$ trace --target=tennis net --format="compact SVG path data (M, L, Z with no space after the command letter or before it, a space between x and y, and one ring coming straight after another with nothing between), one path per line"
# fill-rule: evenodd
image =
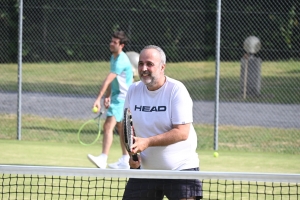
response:
M288 199L292 200L300 199L300 174L251 173L217 172L174 171L158 170L124 170L85 168L57 167L39 166L0 165L0 199L122 199L125 186L129 178L154 179L198 179L202 181L203 199L273 199Z

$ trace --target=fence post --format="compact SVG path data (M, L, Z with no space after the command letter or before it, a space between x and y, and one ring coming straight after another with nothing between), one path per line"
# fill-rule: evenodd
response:
M17 139L20 140L21 140L21 127L22 121L21 123L22 115L22 74L22 42L23 16L23 0L19 0L19 31L18 50L18 102L17 121Z
M219 105L219 77L220 59L220 45L221 27L221 0L218 0L217 5L217 20L216 27L217 25L216 38L216 61L215 80L215 109L214 128L214 150L218 150L218 131Z

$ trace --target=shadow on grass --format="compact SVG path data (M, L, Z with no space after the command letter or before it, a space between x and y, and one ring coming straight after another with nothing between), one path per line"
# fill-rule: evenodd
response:
M59 133L67 134L71 133L72 134L76 134L78 133L78 129L70 128L53 128L42 126L22 126L23 131L24 130L28 130L43 131Z

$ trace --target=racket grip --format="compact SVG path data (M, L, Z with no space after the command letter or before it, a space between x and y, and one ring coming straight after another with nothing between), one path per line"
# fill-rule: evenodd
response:
M132 158L134 161L138 161L138 157L137 154L133 154L132 157Z

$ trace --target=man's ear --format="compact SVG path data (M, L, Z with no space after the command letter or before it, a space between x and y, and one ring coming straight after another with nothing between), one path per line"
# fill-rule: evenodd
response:
M161 65L161 71L164 71L165 69L166 64L162 64L164 65Z

